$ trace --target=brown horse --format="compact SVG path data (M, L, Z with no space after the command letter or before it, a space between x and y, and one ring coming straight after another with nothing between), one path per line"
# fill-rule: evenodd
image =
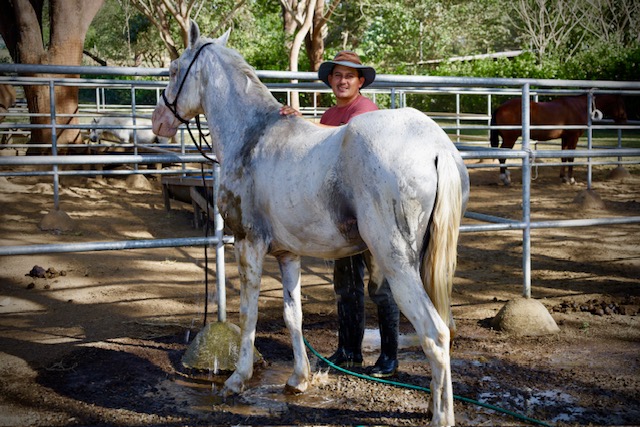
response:
M531 130L530 135L531 140L544 141L561 138L562 142L562 150L572 150L576 148L579 138L584 134L584 129L562 129L563 126L576 125L588 125L588 95L570 96L557 98L547 102L530 102L530 122L531 126L542 125L558 125L558 129ZM613 118L616 123L624 123L628 121L623 98L619 95L603 94L601 95L594 95L595 105L593 109L595 114L600 113ZM522 103L521 98L515 98L505 102L494 111L491 122L491 126L510 126L522 124ZM492 129L490 133L491 147L498 147L499 141L498 134L503 138L501 148L512 148L522 133L522 129ZM560 175L563 182L572 184L576 183L573 177L573 157L563 157ZM500 170L500 178L506 186L510 184L510 174L503 165ZM565 175L564 162L568 162L568 171ZM504 165L505 159L500 159L500 163Z

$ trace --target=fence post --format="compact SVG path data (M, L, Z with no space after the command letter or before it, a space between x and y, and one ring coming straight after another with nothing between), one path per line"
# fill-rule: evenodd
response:
M214 221L215 235L217 239L216 250L216 274L218 322L226 322L226 308L225 267L224 242L223 243L224 231L224 224L223 219L218 209L217 203L220 179L220 165L216 162L213 166L213 198L212 203L214 210Z
M531 246L530 201L531 177L531 164L530 137L530 87L529 83L525 83L522 88L522 149L529 154L522 159L522 220L525 225L523 232L522 254L523 258L523 295L526 299L531 297Z
M49 80L50 104L51 135L52 149L52 156L57 156L57 128L56 126L57 122L55 106L56 105L55 98L55 89L54 80ZM59 173L58 175L59 166L55 163L52 168L53 172L54 209L55 211L59 211Z
M592 150L593 143L592 141L593 133L592 125L594 109L594 97L593 90L589 90L587 94L587 102L588 106L587 111L587 142L588 150ZM588 156L587 161L588 162L587 169L587 188L589 191L592 187L592 158Z

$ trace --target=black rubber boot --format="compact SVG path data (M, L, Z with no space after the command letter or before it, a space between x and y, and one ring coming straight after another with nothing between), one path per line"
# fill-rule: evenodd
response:
M357 368L362 367L363 363L362 354L358 355L351 352L347 352L344 348L340 347L334 354L327 359L334 364L342 368ZM327 368L330 366L322 361L318 363L318 368Z
M364 260L362 255L356 255L351 257L335 260L334 275L334 287L337 298L338 320L338 350L328 359L339 366L344 367L361 367L363 360L361 346L364 334L365 323L364 310Z
M378 304L378 318L381 341L381 354L369 374L374 377L380 378L384 378L392 376L397 372L398 364L397 356L398 348L399 326L399 310L393 298Z

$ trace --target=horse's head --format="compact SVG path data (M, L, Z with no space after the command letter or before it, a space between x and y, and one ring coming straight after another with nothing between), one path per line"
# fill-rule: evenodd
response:
M202 83L204 79L201 75L203 68L203 63L197 59L208 46L218 44L224 46L228 39L229 31L217 39L201 38L198 25L192 21L189 36L189 46L178 59L171 62L170 69L170 80L162 95L152 115L153 132L157 135L165 137L171 137L175 135L180 123L186 123L194 117L203 112L201 93Z
M617 124L627 123L627 115L624 100L622 95L612 94L604 94L602 95L595 95L595 102L597 109L601 110L603 114L614 119L612 120Z
M97 127L98 119L94 118L93 118L91 122L91 127L90 131L89 136L90 141L95 142L99 141L98 140L98 131Z

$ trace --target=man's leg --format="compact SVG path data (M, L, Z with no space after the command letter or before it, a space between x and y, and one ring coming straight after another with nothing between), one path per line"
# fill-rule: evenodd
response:
M362 366L362 355L361 346L364 334L365 321L364 306L364 259L362 254L335 260L334 273L334 289L336 293L339 325L338 332L339 337L338 350L328 359L339 366L344 367L357 367Z
M398 366L397 354L398 350L399 324L399 310L395 301L393 298L389 284L386 279L383 278L369 253L367 253L366 258L370 276L368 287L369 296L376 305L377 309L379 329L381 338L381 354L369 373L372 376L380 378L390 377L396 373Z

